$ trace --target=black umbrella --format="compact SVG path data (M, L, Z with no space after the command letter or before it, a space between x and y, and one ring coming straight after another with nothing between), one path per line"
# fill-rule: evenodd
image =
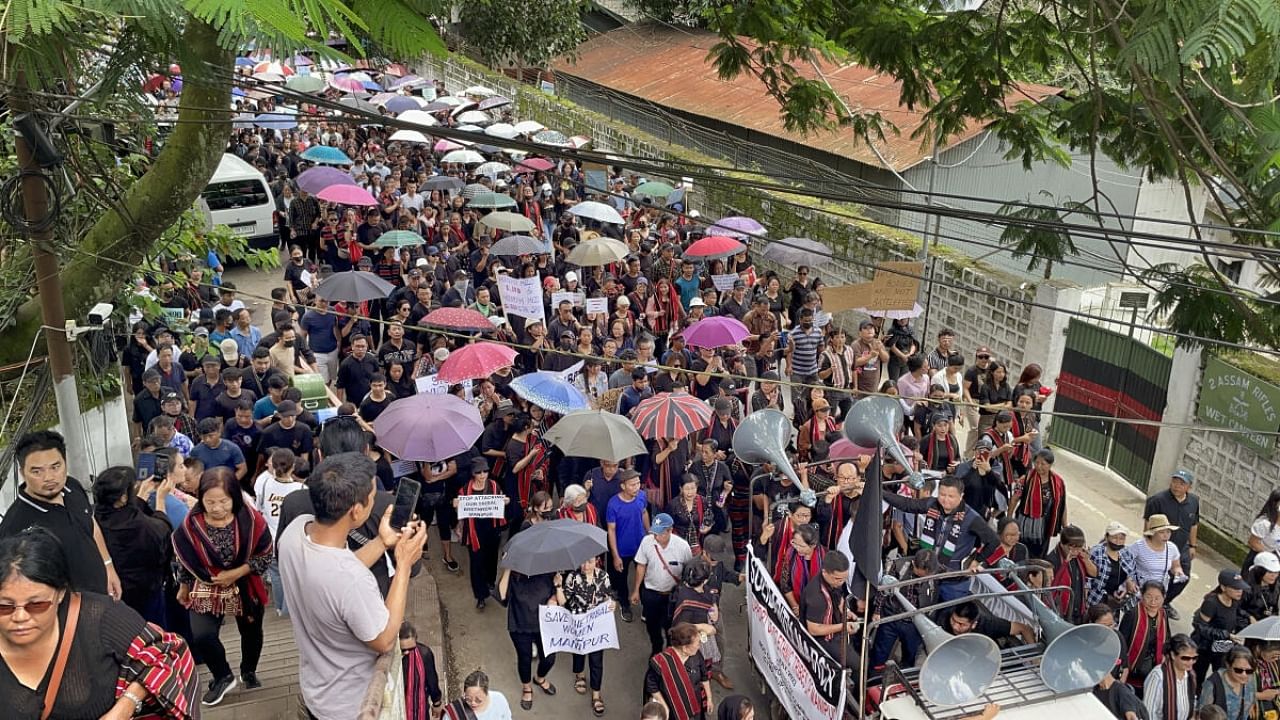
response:
M331 301L362 302L368 300L380 300L385 298L395 289L393 285L371 272L359 271L336 272L320 283L315 292L320 296Z
M458 190L464 186L463 181L457 177L439 175L430 177L423 185L423 189L429 191L435 190L450 191Z
M528 576L565 571L577 568L589 559L607 551L606 532L597 526L569 519L559 519L537 523L517 535L519 542L509 543L500 565Z

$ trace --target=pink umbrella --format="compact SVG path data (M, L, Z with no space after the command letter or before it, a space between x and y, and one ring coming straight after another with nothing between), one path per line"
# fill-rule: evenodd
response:
M279 62L267 60L255 64L252 70L253 74L267 73L284 77L295 75L295 69Z
M543 171L548 171L554 168L555 164L551 161L544 158L533 157L525 159L518 164L515 169L517 173L523 173Z
M874 449L856 445L846 438L841 438L832 444L829 451L828 460L848 460L873 455L875 451Z
M690 244L683 253L683 257L690 259L707 259L726 258L746 250L746 246L734 238L712 235L700 239Z
M684 330L682 335L689 346L703 348L716 348L737 345L751 333L742 322L731 316L716 316L697 321Z
M454 150L458 150L463 148L463 146L450 140L442 139L437 141L433 148L435 152L440 153L448 152Z
M366 92L364 86L358 79L345 75L340 75L334 77L329 80L329 85L334 88L343 92L351 94L362 94Z
M497 370L512 365L517 355L516 351L507 346L490 342L481 342L468 345L452 352L440 367L437 377L441 382L458 383L471 379L487 378Z
M379 203L367 190L355 185L338 184L327 187L319 191L316 195L318 199L342 205L369 206L375 206Z

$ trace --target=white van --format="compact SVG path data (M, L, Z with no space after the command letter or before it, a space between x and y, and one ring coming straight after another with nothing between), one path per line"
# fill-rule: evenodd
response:
M226 153L201 196L208 206L214 224L227 226L234 232L249 239L250 246L256 249L266 249L277 247L279 243L276 221L276 201L263 174L254 167L234 154Z

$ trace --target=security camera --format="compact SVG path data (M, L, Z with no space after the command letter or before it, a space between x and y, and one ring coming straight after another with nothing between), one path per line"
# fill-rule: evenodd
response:
M102 326L109 318L115 307L109 303L101 302L92 307L88 314L88 323L93 326Z

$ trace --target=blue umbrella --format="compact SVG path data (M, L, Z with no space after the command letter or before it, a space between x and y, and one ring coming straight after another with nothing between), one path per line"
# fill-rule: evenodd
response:
M517 395L547 410L565 415L576 410L590 409L590 403L584 395L558 372L539 371L514 378L510 385Z
M390 99L386 102L385 107L389 112L396 114L409 110L421 109L421 105L414 99L406 96L401 96Z
M320 164L337 165L348 165L352 164L352 160L341 150L335 147L322 145L313 145L299 155L301 159Z
M246 96L245 90L239 87L233 87L231 93L233 97L242 97Z
M370 81L361 82L365 89L374 92L381 92L383 89L381 85L376 82L370 80Z
M258 62L252 58L247 57L243 56L240 56L235 59L235 66L237 67L252 66Z
M264 113L259 115L254 119L254 123L260 127L269 129L284 130L296 128L298 125L295 115L288 113Z

